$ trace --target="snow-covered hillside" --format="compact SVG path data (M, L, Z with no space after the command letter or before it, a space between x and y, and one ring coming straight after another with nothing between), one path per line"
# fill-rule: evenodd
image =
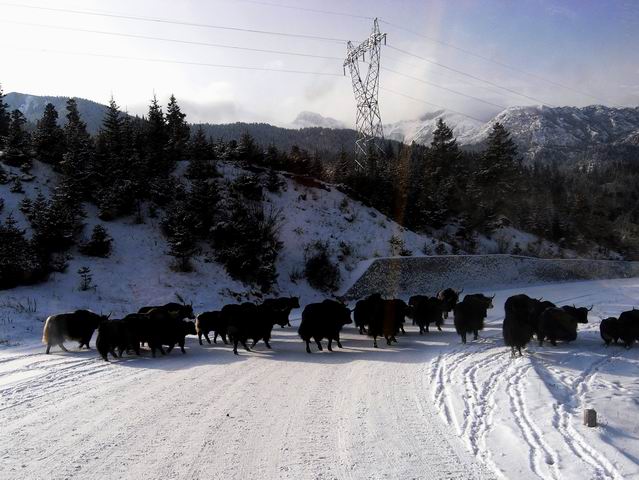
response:
M84 307L113 312L116 316L131 311L132 306L174 301L176 292L193 302L197 309L213 308L240 298L252 298L260 292L230 278L222 266L211 259L211 251L207 245L202 245L204 251L194 260L195 272L179 273L171 270L171 257L166 254L168 247L159 227L159 218L146 217L144 223L138 225L132 217L110 222L99 222L95 206L86 205L85 233L87 237L95 223L103 224L114 240L112 257L104 259L84 256L74 249L66 273L52 275L48 282L32 287L22 287L0 293L4 298L11 297L17 299L32 298L52 312ZM399 246L391 243L391 238L399 239L406 250L420 256L426 243L433 248L441 242L406 230L377 211L351 199L333 187L319 183L322 188L306 186L292 178L281 177L286 186L280 194L266 193L266 206L282 212L280 235L283 246L277 264L279 275L274 294L301 296L305 302L326 296L309 286L303 275L306 246L317 240L328 242L332 258L339 262L343 285L349 285L352 272L361 261L376 257L397 255ZM45 164L34 162L33 181L23 183L24 194L10 192L11 183L0 186L0 197L6 201L0 219L12 214L23 228L28 229L28 223L19 210L20 202L26 197L35 198L40 191L46 195L56 183L56 176ZM90 266L96 291L79 292L78 268ZM244 171L234 166L220 164L221 172L228 181ZM19 169L4 167L11 176L21 176ZM445 253L451 248L442 244Z
M639 479L639 348L604 347L597 330L600 319L639 305L639 280L629 279L527 287L526 293L562 304L594 305L587 325L581 325L577 341L555 347L530 345L524 357L512 360L500 337L504 299L521 290L484 291L497 294L480 340L462 346L451 325L421 337L410 324L395 346L372 349L372 341L347 325L342 334L343 349L306 354L294 328L275 329L271 351L259 346L252 352L233 356L230 347L219 344L199 346L196 338L187 338L187 354L175 351L165 357L127 357L106 364L92 351L45 354L38 342L46 304L40 304L36 313L1 307L3 318L33 327L20 338L21 346L0 346L0 459L0 479L97 479L112 475L119 478L230 479L512 479ZM596 429L582 426L583 408L596 408L600 420Z

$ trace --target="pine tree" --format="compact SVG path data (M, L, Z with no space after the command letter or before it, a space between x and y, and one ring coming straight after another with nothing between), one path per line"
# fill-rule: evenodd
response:
M211 230L215 223L217 216L220 197L217 184L214 180L208 179L194 179L188 197L188 207L195 217L196 221L193 231L202 239L206 239L210 236Z
M355 169L354 165L355 163L353 159L348 157L349 156L343 147L342 147L339 154L337 162L334 169L333 176L333 181L336 183L348 183L349 176L353 175Z
M191 259L198 253L197 239L196 234L200 228L200 224L196 214L184 199L178 199L167 209L165 217L161 220L161 226L163 231L166 236L169 247L167 254L175 258L175 267L178 271L185 272L192 271Z
M16 221L10 213L3 224L0 220L0 289L11 288L28 282L32 280L39 270L39 264L34 251L30 243L25 236L25 232L19 229Z
M4 101L4 94L0 83L0 148L2 148L5 137L8 135L10 123L11 121L10 116L9 109L8 105Z
M153 176L162 177L166 177L172 171L174 164L168 157L167 152L168 134L164 115L162 109L154 95L150 105L147 119L145 136L146 156L150 172Z
M193 179L199 178L201 179L210 178L217 175L217 170L213 161L213 150L210 144L207 140L201 125L196 131L189 145L189 163L187 168L186 177Z
M240 137L237 147L237 160L248 162L250 164L263 164L263 154L252 136L248 132L244 132Z
M190 129L185 120L186 115L182 113L174 95L171 95L167 106L166 123L168 138L168 154L171 161L175 162L183 159L186 152L190 136Z
M4 161L9 165L25 168L29 168L31 160L30 151L31 146L30 137L25 128L26 123L26 119L22 113L17 109L12 111L8 133L5 140L5 150Z
M84 255L106 258L110 256L113 240L104 227L98 224L93 229L91 237L85 244L81 245L80 250Z
M93 282L93 276L90 267L85 266L80 268L77 272L80 276L80 280L79 291L86 291L94 287Z
M71 98L67 101L66 108L67 112L66 116L67 122L63 129L65 150L60 167L61 173L65 183L69 186L70 190L76 194L78 199L85 199L88 195L90 187L89 182L89 172L93 159L93 145L92 140L87 131L86 125L81 119L75 99Z
M438 227L444 224L447 218L460 212L460 204L462 193L458 183L461 179L460 170L460 164L461 154L452 130L443 120L439 117L429 149L425 152L423 164L424 170L421 177L423 181L419 203L419 207L427 224Z
M521 189L525 187L525 182L520 181L521 175L521 169L517 154L517 147L510 137L509 132L497 121L493 126L487 140L487 147L481 160L476 179L482 193L482 202L487 205L489 209L494 211L501 210L507 205L510 212L516 211L518 202L523 198ZM513 196L515 192L519 193Z
M45 107L42 119L38 121L37 129L33 137L33 145L35 153L38 159L44 162L57 166L61 163L65 151L64 138L64 133L62 129L58 124L58 113L53 104L48 103Z
M264 155L264 165L265 165L273 169L281 169L283 164L281 152L278 149L274 144L269 144L266 151Z

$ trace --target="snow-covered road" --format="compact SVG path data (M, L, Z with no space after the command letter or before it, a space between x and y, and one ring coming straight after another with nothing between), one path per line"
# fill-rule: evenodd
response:
M23 346L0 349L0 479L132 478L237 479L339 479L600 478L639 478L639 349L604 348L598 336L598 319L639 304L639 279L564 284L526 289L528 293L562 303L595 304L590 321L575 343L552 348L532 346L525 358L512 360L501 341L502 302L514 291L499 291L482 340L462 347L451 326L421 338L411 326L396 346L373 349L370 341L347 326L341 351L307 354L293 329L275 329L271 352L262 347L235 357L227 346L200 346L190 338L186 356L176 351L164 358L130 358L105 364L94 352L42 355L43 348L27 341ZM583 406L596 407L602 425L590 430L580 424Z

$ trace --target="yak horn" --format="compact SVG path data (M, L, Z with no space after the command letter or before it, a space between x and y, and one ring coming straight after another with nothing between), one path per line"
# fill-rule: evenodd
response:
M592 311L592 310L594 306L594 304L589 308L587 308L588 311Z
M462 292L463 294L464 289L463 287L462 289L457 292L459 296Z
M496 296L496 294L494 294L491 298L491 300L495 298Z

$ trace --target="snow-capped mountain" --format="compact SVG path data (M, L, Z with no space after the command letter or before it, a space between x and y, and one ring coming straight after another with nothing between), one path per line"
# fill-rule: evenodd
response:
M443 110L425 114L415 120L404 120L391 124L384 125L384 133L386 138L403 142L409 144L413 142L421 144L428 145L432 140L434 130L435 131L437 122L441 118L451 127L459 143L464 143L466 138L475 134L483 125L480 121L473 120L458 114Z
M589 160L602 160L611 156L628 155L628 148L633 152L639 144L639 108L617 108L595 105L581 108L575 107L558 107L532 106L508 108L484 124L447 111L437 111L413 121L401 121L384 127L386 137L407 143L414 141L426 145L430 143L437 120L441 118L452 128L460 145L479 147L485 142L495 122L501 122L511 134L513 139L517 144L525 160L573 160L587 156Z
M295 129L318 127L334 129L343 129L348 127L342 122L330 117L325 117L318 113L307 111L301 111L291 124L291 128L297 128Z

